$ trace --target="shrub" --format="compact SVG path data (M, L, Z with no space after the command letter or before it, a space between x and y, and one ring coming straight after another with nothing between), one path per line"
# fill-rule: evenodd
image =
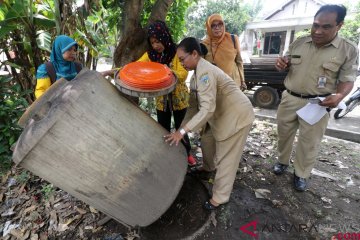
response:
M11 165L11 158L12 152L10 149L12 145L16 142L21 132L21 128L17 124L18 120L25 110L28 104L24 97L28 92L21 91L21 86L13 81L10 76L0 76L0 174L9 169Z

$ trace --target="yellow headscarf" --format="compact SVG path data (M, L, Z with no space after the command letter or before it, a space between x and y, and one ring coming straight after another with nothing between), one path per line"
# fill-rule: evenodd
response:
M212 43L212 45L216 45L214 47L216 48L218 44L222 41L225 36L225 24L221 15L217 14L213 14L208 18L206 22L207 36L205 40L204 39L204 43L208 44ZM220 37L216 37L212 34L212 30L211 26L214 21L217 21L222 23L223 25L222 31L223 29L223 31Z
M236 55L236 51L238 51L234 49L234 43L231 37L231 33L225 32L225 24L221 15L217 14L213 14L208 18L206 22L207 36L202 42L208 47L209 53L212 55L209 60L214 63L219 67L225 72L231 76L233 69L233 64ZM211 26L215 20L223 23L223 29L222 27L223 32L221 36L217 37L213 36ZM236 49L239 49L238 43L236 43Z

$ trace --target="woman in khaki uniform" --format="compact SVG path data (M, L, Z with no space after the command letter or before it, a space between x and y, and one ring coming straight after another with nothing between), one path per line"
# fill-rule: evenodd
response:
M178 145L179 142L187 132L197 130L208 123L216 142L216 156L214 160L215 167L217 171L215 176L213 188L213 194L210 200L205 202L204 207L209 210L213 210L218 206L229 201L230 196L238 167L246 140L248 134L254 120L254 114L252 106L249 100L241 91L232 79L219 68L210 63L201 57L201 50L199 42L194 38L186 38L178 45L177 54L185 69L190 70L195 70L194 74L191 80L190 87L192 91L196 91L197 101L199 111L187 122L183 121L182 126L179 130L174 133L165 136L165 141L171 145L174 144Z

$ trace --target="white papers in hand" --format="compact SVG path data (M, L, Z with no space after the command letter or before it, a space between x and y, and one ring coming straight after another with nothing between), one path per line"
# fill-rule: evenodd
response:
M309 103L300 109L296 112L299 117L309 124L312 125L318 122L327 112L326 107L323 107L317 104L313 104Z

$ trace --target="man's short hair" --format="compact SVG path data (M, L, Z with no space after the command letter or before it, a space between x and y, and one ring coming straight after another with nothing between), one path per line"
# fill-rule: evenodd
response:
M337 24L343 22L346 15L347 9L342 5L338 5L328 4L320 7L320 8L316 13L314 17L314 18L319 14L322 12L333 12L337 13L337 18L336 20Z

